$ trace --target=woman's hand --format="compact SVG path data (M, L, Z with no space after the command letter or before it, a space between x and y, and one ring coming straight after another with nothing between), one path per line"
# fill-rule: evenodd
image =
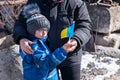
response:
M20 44L21 48L24 53L32 54L33 52L33 51L29 44L32 44L33 42L25 38L24 38L20 40Z
M77 41L74 39L70 39L68 42L63 45L63 47L67 53L71 52L75 50L77 46Z

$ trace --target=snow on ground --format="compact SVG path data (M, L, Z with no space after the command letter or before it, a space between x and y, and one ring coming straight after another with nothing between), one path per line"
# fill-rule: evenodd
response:
M95 68L99 69L100 68L106 68L108 70L107 74L102 75L98 75L93 79L96 80L102 80L106 77L110 77L109 76L116 73L120 68L120 66L115 63L118 59L119 60L118 58L104 57L100 57L99 59L94 56L96 55L86 54L82 56L82 61L81 65L82 63L81 69L84 69L82 68L87 69L88 67L87 68L88 63L94 62L93 63L95 64ZM106 62L102 62L102 60L104 60L105 59L110 60Z

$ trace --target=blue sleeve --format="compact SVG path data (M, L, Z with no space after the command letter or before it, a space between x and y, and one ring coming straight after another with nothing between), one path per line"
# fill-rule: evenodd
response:
M49 65L55 67L65 60L67 55L66 51L61 47L62 48L57 48L54 52L49 55L48 56L49 61Z
M33 62L33 55L31 54L27 54L23 52L21 48L20 47L19 53L20 51L20 56L22 57L23 61L29 64L32 64Z
M61 47L61 48L56 49L53 53L50 53L47 55L43 53L41 54L42 53L34 55L34 60L35 64L36 64L40 67L44 68L45 69L52 69L56 67L58 65L64 60L65 60L65 59L67 55L65 50Z
M21 48L20 47L19 52L21 57L23 60L26 54L24 53L23 52Z

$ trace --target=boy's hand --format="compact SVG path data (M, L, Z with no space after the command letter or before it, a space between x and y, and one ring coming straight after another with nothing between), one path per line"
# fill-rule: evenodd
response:
M68 42L63 45L63 47L67 53L71 52L75 50L77 46L77 41L74 39L70 39Z
M20 42L20 44L21 48L24 53L32 54L33 52L32 48L28 45L33 43L33 42L29 40L24 38L25 39L21 39Z

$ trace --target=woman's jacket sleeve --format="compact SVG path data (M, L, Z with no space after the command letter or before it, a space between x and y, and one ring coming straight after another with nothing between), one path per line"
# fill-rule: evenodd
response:
M91 27L91 22L87 8L85 2L81 0L74 0L78 3L75 4L77 4L75 8L74 14L75 28L75 32L73 38L76 39L79 45L77 48L79 49L87 43L91 37L91 31L92 25Z

